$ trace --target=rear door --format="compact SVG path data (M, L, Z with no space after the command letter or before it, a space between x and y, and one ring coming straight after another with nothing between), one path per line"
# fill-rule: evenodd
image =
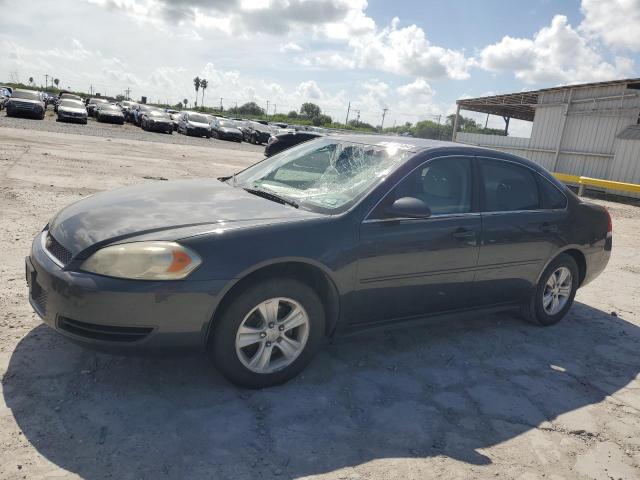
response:
M389 320L418 316L464 308L470 295L479 250L478 243L481 227L480 213L473 213L473 177L472 158L457 156L432 159L417 168L392 189L361 225L357 299L359 315L356 322L366 324ZM429 218L389 218L384 209L400 197L413 197L421 199L430 207L432 214Z
M547 205L548 199L541 181L549 182L543 179L538 172L518 162L494 158L477 158L478 176L482 222L482 233L477 272L470 304L478 306L505 303L522 299L534 285L540 272L556 246L560 243L561 224L566 217L566 208L549 208L555 205Z

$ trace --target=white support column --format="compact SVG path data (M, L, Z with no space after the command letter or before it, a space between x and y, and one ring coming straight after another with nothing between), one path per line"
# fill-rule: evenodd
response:
M452 136L452 141L454 141L455 143L456 138L457 130L459 122L460 105L458 103L454 122Z
M570 107L574 90L570 88L568 99L565 108L561 126L560 131L559 138L555 154L553 168L552 172L557 172L558 165L559 161L559 157L561 150L562 143L564 135L568 114Z

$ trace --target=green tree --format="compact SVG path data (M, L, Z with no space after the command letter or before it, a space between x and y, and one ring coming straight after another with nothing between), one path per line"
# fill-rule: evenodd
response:
M229 113L245 115L258 116L263 116L265 112L263 108L260 107L257 103L253 102L248 102L238 107L234 107L227 110Z
M307 102L301 105L300 110L300 114L304 117L308 119L312 119L319 116L321 114L321 110L319 106L313 103Z
M197 75L193 80L193 82L196 94L196 97L194 105L197 109L197 103L198 93L200 86L201 82L199 77Z
M186 110L188 102L188 99L185 98L185 99L182 100L183 105L184 103L184 107Z
M319 114L311 119L314 126L318 126L327 125L332 123L332 119L330 116L323 114Z
M205 91L208 86L208 82L206 79L202 79L201 81L200 79L200 86L202 89L202 106L204 106L204 99Z
M292 118L298 118L298 112L294 110L291 110L287 115L287 117Z
M33 85L34 81L34 78L33 77L29 77L28 82L29 80L29 85Z
M53 82L56 86L57 89L59 84L59 80L58 78L55 78L54 77Z

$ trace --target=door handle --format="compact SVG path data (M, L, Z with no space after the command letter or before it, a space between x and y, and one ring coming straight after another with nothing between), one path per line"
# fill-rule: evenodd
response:
M471 238L476 236L476 232L473 230L460 228L453 233L453 237L459 239L466 239Z

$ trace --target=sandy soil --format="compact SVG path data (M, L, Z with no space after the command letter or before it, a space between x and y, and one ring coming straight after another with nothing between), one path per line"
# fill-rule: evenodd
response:
M40 323L28 304L23 262L32 238L58 208L96 191L149 180L143 177L184 178L227 174L261 158L259 152L224 149L224 144L204 147L6 128L0 129L0 369L3 375L0 399L0 478L113 478L117 479L164 478L251 479L274 478L361 479L490 478L553 479L570 478L625 479L640 478L640 207L603 202L611 211L614 223L614 251L608 268L595 282L581 290L568 317L557 326L543 329L528 325L515 316L473 316L463 321L435 322L424 327L374 333L338 340L327 346L303 375L285 386L257 392L240 391L223 380L202 355L179 357L123 357L95 353L71 344Z

